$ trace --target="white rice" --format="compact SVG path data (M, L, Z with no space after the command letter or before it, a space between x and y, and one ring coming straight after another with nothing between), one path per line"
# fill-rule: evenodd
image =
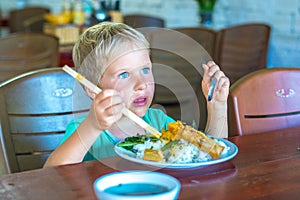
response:
M182 139L177 142L177 143L173 145L168 149L163 152L164 158L163 162L180 164L195 163L211 160L212 158L209 154L205 152L200 150L199 148L192 144ZM158 140L157 142L146 141L144 144L138 144L133 147L134 149L137 153L136 154L137 158L142 159L144 154L144 150L146 149L150 149L157 150L162 148L166 143L166 142ZM225 147L221 155L225 154L228 152L228 148L225 144L224 142L216 140L219 144Z
M171 163L184 164L188 163L192 163L204 161L211 159L210 155L200 150L199 149L199 148L192 144L182 139L175 145L172 145L172 146L169 150L164 152L164 154L166 162Z

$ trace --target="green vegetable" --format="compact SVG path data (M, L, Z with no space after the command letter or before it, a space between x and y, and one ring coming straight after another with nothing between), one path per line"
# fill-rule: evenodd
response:
M164 151L171 148L172 146L177 145L177 144L179 141L180 140L176 140L172 141L168 143L161 148L162 151Z
M130 151L134 152L133 147L138 144L142 144L149 140L154 142L160 139L154 137L150 137L146 135L143 135L137 134L137 136L133 136L125 138L126 139L122 142L118 143L118 146Z

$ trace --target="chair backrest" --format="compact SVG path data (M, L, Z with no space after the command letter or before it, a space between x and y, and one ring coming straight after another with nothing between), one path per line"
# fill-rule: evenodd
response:
M217 31L203 27L188 27L184 28L175 28L174 30L178 31L187 35L195 40L200 44L202 45L204 49L208 52L212 59L215 60L216 43L217 35Z
M37 69L49 67L57 67L59 63L59 42L57 37L51 35L40 33L16 33L0 38L0 82L1 82L19 74L32 70Z
M158 29L157 31L153 30L147 35L151 38L150 42L151 52L151 58L153 65L153 70L156 86L154 100L153 99L154 104L159 104L163 106L169 115L176 119L180 119L190 124L195 120L195 122L199 129L204 129L206 122L206 102L202 93L201 84L202 79L201 54L201 49L207 54L200 44L194 40L189 36L175 30L165 29Z
M14 9L9 12L9 28L11 33L16 32L43 32L43 26L45 21L44 16L44 14L49 13L50 9L49 8L37 6L38 7L27 7L20 9Z
M135 28L150 27L165 27L165 22L162 18L151 16L136 14L133 14L129 15L125 15L123 18L124 23L131 26Z
M279 129L296 126L300 126L300 68L269 68L258 70L247 75L236 82L230 87L230 91L228 103L229 103L229 128L231 136L236 135L241 135L257 133L277 129Z
M267 64L267 58L269 42L270 32L271 29L269 25L265 24L252 23L250 24L246 24L238 25L222 29L223 30L218 31L218 38L216 50L217 50L215 60L220 66L225 73L229 78L232 84L233 83L240 78L245 75L249 73L259 69L266 68Z
M0 137L9 174L10 173L34 169L41 168L51 152L59 145L68 123L73 119L87 114L90 107L91 101L84 91L82 86L72 77L63 71L62 68L47 68L33 71L20 75L0 84L0 117L1 122Z

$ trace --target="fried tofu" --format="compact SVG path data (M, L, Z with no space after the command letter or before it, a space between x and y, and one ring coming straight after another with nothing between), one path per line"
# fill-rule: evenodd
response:
M163 160L163 154L162 150L158 149L160 150L145 149L144 153L143 160L146 160L158 162L162 162Z

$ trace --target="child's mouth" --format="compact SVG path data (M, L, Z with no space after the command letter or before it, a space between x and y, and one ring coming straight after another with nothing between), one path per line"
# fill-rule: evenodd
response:
M147 98L145 97L141 98L139 98L135 100L134 100L133 104L134 102L134 105L139 106L145 106L147 103Z

